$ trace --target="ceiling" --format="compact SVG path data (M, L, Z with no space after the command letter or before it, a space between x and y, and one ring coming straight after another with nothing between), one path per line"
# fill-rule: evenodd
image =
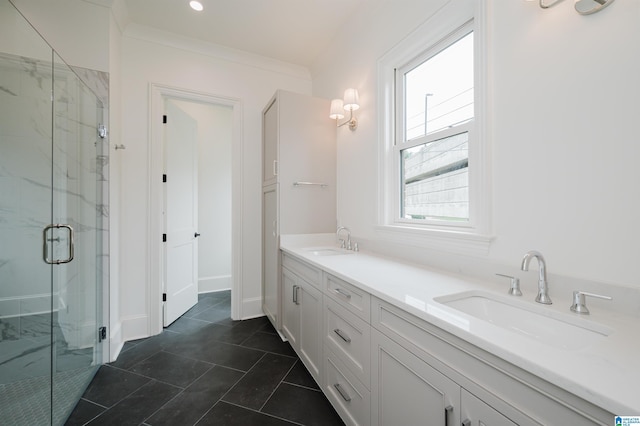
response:
M125 0L129 22L240 50L298 65L309 67L318 56L323 53L337 32L352 14L368 0L200 0L204 7L204 12L195 12L188 6L189 0Z

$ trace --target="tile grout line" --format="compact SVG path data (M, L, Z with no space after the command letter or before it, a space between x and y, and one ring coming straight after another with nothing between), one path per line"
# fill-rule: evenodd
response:
M283 374L283 378L282 378L274 389L269 396L262 405L258 411L261 412L265 406L269 401L278 389L285 379L295 366L297 362L296 360L284 375Z
M292 386L298 387L304 389L317 392L322 392L322 389L318 388L314 388L310 387L295 383L289 382L283 380L282 383Z
M211 365L205 372L195 379L187 386L184 388L179 392L172 398L167 401L160 407L155 411L145 418L144 417L143 423L150 419L151 418L158 412L172 401L177 398L184 393L189 386L190 386L205 375L215 367L215 365ZM160 383L165 383L163 382L157 381Z
M218 403L223 402L223 398L233 389L237 386L237 385L247 374L250 371L267 355L264 353L249 370L245 371L242 376L222 395L220 397L194 424L194 426L208 414ZM245 408L247 407L242 407Z
M299 423L285 418L279 417L275 415L256 410L251 408L242 406L238 404L230 402L220 400L220 401L216 402L216 406L220 402L235 406L239 408L254 412L263 415L277 419L292 424L292 425L305 426L303 423Z

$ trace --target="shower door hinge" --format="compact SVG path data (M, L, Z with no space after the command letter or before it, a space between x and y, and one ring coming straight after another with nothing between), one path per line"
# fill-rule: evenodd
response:
M107 327L103 326L101 327L99 327L98 332L99 342L100 342L107 339Z
M165 174L163 174L162 178L162 182L165 183L167 182L167 175Z
M101 124L98 127L98 133L99 137L103 139L106 138L107 134L107 129L105 125Z
M167 301L167 297L166 293L163 293L162 297L162 301L165 302Z
M167 234L162 234L162 241L165 242L167 241Z
M163 124L166 124L167 122L167 115L163 115Z

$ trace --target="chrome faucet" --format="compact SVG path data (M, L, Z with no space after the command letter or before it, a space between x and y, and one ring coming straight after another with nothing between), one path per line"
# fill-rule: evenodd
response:
M345 249L351 250L352 248L351 244L350 231L347 227L341 226L337 228L336 234L340 243L340 247L343 248L347 248ZM340 232L342 231L346 231L347 233L347 238L346 243L344 239L340 238Z
M522 271L528 271L530 261L532 258L536 258L538 262L539 266L538 294L535 301L542 304L552 304L552 300L550 298L548 294L548 284L546 270L546 264L544 258L540 252L534 251L529 251L524 255L521 266Z

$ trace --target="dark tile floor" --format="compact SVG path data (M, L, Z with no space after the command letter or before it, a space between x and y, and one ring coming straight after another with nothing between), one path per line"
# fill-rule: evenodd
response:
M288 343L283 342L265 317L243 321L231 321L230 316L230 291L200 295L198 304L159 335L127 343L116 361L101 367L68 420L66 425L243 425L344 425Z

